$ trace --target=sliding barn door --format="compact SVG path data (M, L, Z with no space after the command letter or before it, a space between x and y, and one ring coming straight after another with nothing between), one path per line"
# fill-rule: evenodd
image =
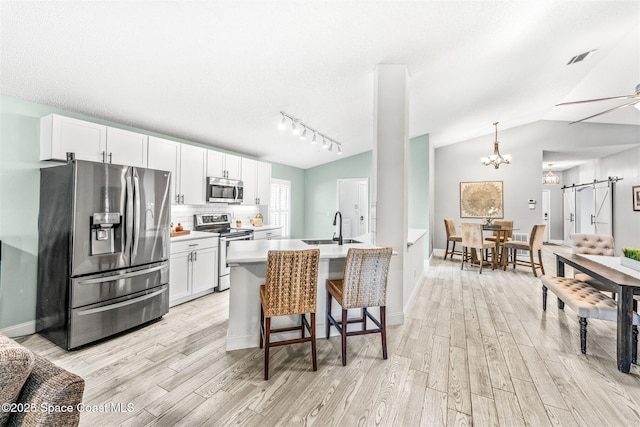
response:
M571 245L571 234L576 232L575 228L576 208L576 195L575 188L573 187L571 188L565 188L563 195L563 219L564 241L566 245Z
M594 184L594 202L593 225L595 234L613 235L612 222L612 200L613 184L609 181L600 183Z

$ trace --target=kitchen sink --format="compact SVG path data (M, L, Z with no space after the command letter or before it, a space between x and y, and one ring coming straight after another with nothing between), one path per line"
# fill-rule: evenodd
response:
M307 244L312 245L334 244L338 244L338 240L326 239L303 239L302 241ZM343 239L343 244L349 244L362 243L362 242L352 239Z

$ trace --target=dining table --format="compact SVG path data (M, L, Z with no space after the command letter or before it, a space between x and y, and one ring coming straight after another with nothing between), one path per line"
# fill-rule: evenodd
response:
M556 258L557 276L565 277L565 266L569 266L574 269L589 275L602 283L611 291L617 293L617 367L620 372L629 373L632 361L633 329L633 312L637 305L634 301L634 295L640 295L640 273L627 267L621 265L619 257L576 254L555 253Z
M503 267L507 260L508 256L503 256L501 249L504 242L507 241L507 236L519 229L512 226L501 225L495 224L483 224L483 231L491 231L496 238L495 243L495 255L492 260L492 268L496 269L498 266Z

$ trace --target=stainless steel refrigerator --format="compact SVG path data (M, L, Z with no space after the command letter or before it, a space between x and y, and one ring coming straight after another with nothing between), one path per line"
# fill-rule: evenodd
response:
M65 165L41 169L40 191L37 308L37 332L65 349L72 349L158 319L168 312L169 302L170 188L171 172L102 163L75 160Z

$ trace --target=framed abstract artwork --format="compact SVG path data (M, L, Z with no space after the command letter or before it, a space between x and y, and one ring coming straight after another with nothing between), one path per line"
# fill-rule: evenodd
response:
M632 190L633 210L636 211L640 211L640 186L634 186L633 185Z
M503 181L480 181L476 182L460 182L460 218L504 218Z

